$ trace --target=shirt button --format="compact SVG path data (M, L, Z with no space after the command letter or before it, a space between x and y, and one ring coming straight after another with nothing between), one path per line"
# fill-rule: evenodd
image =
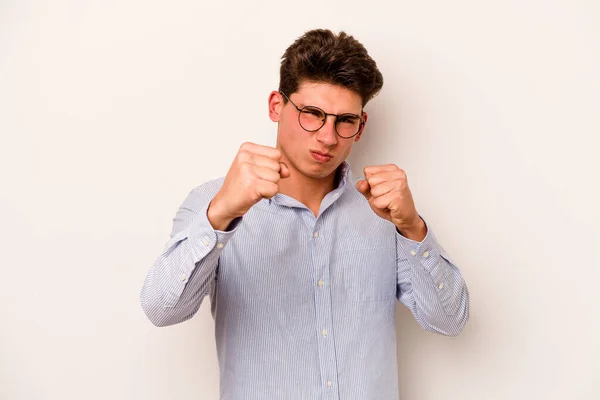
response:
M201 239L201 243L206 246L208 246L209 242L209 240L207 236L203 236Z
M323 280L319 280L318 282L318 286L321 287L325 286L324 285L324 281Z
M417 254L415 250L411 250L410 253L413 257L414 256Z
M318 238L319 236L318 230L317 232L316 230L313 234L314 239L315 238Z
M180 275L179 279L181 280L179 281L185 282L187 278L185 274L181 274L183 275Z
M426 258L429 256L429 252L427 251L426 250L423 254L423 257Z
M444 283L443 282L439 284L438 289L440 289L440 290L444 288Z
M331 388L333 384L331 380L329 380L327 381L327 385L330 389Z
M327 330L323 329L322 332L321 332L324 337L327 336Z
M222 249L224 246L224 244L222 243L218 243L216 247L219 249Z

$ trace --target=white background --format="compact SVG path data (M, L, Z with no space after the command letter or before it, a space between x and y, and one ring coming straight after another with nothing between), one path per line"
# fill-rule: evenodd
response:
M242 141L274 145L276 127L267 116L267 95L277 87L280 55L305 30L318 27L348 31L366 45L385 77L383 92L367 106L369 126L350 158L355 172L370 164L395 163L406 170L419 212L425 216L442 244L460 266L471 292L471 320L460 337L446 338L422 331L403 307L398 310L398 348L401 398L411 400L448 399L600 399L600 214L599 210L600 4L594 0L474 0L295 2L115 1L0 1L0 243L0 399L74 399L218 399L218 369L208 301L193 320L170 328L156 328L147 321L138 302L143 278L166 242L177 207L193 187L224 174Z

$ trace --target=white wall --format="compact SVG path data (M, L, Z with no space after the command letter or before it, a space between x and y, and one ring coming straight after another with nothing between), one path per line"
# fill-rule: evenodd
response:
M175 327L156 329L145 318L137 300L144 275L166 242L176 208L194 186L224 173L242 141L274 144L275 126L267 117L267 93L277 87L279 59L286 46L306 30L316 27L347 30L366 45L385 75L384 91L371 104L368 132L351 157L355 171L367 164L394 162L406 170L419 209L463 271L471 292L471 320L461 337L450 339L423 332L403 308L398 315L400 380L402 399L600 399L600 214L599 210L600 6L595 0L398 1L294 2L114 1L4 1L0 2L0 218L1 222L0 285L0 399L43 399L217 399L218 373L208 301L193 320Z

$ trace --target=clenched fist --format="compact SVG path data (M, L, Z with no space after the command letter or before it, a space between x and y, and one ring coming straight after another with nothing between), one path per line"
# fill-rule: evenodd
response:
M365 196L374 212L379 216L392 222L403 235L411 239L418 241L422 241L426 235L426 226L416 210L405 172L395 165L389 163L388 165L370 166L364 168L365 180L360 180L356 186L357 190Z
M264 198L272 198L279 190L278 181L289 176L289 171L286 165L281 162L281 153L279 149L251 143L244 143L240 148L225 178L223 185L211 202L208 209L208 218L214 229L225 230L234 219L242 216L255 204Z

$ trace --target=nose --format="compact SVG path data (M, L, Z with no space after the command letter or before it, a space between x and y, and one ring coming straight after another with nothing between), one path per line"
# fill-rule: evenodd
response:
M335 126L336 116L327 116L326 122L317 132L316 139L324 145L330 147L336 145L338 140L337 135L335 130Z

